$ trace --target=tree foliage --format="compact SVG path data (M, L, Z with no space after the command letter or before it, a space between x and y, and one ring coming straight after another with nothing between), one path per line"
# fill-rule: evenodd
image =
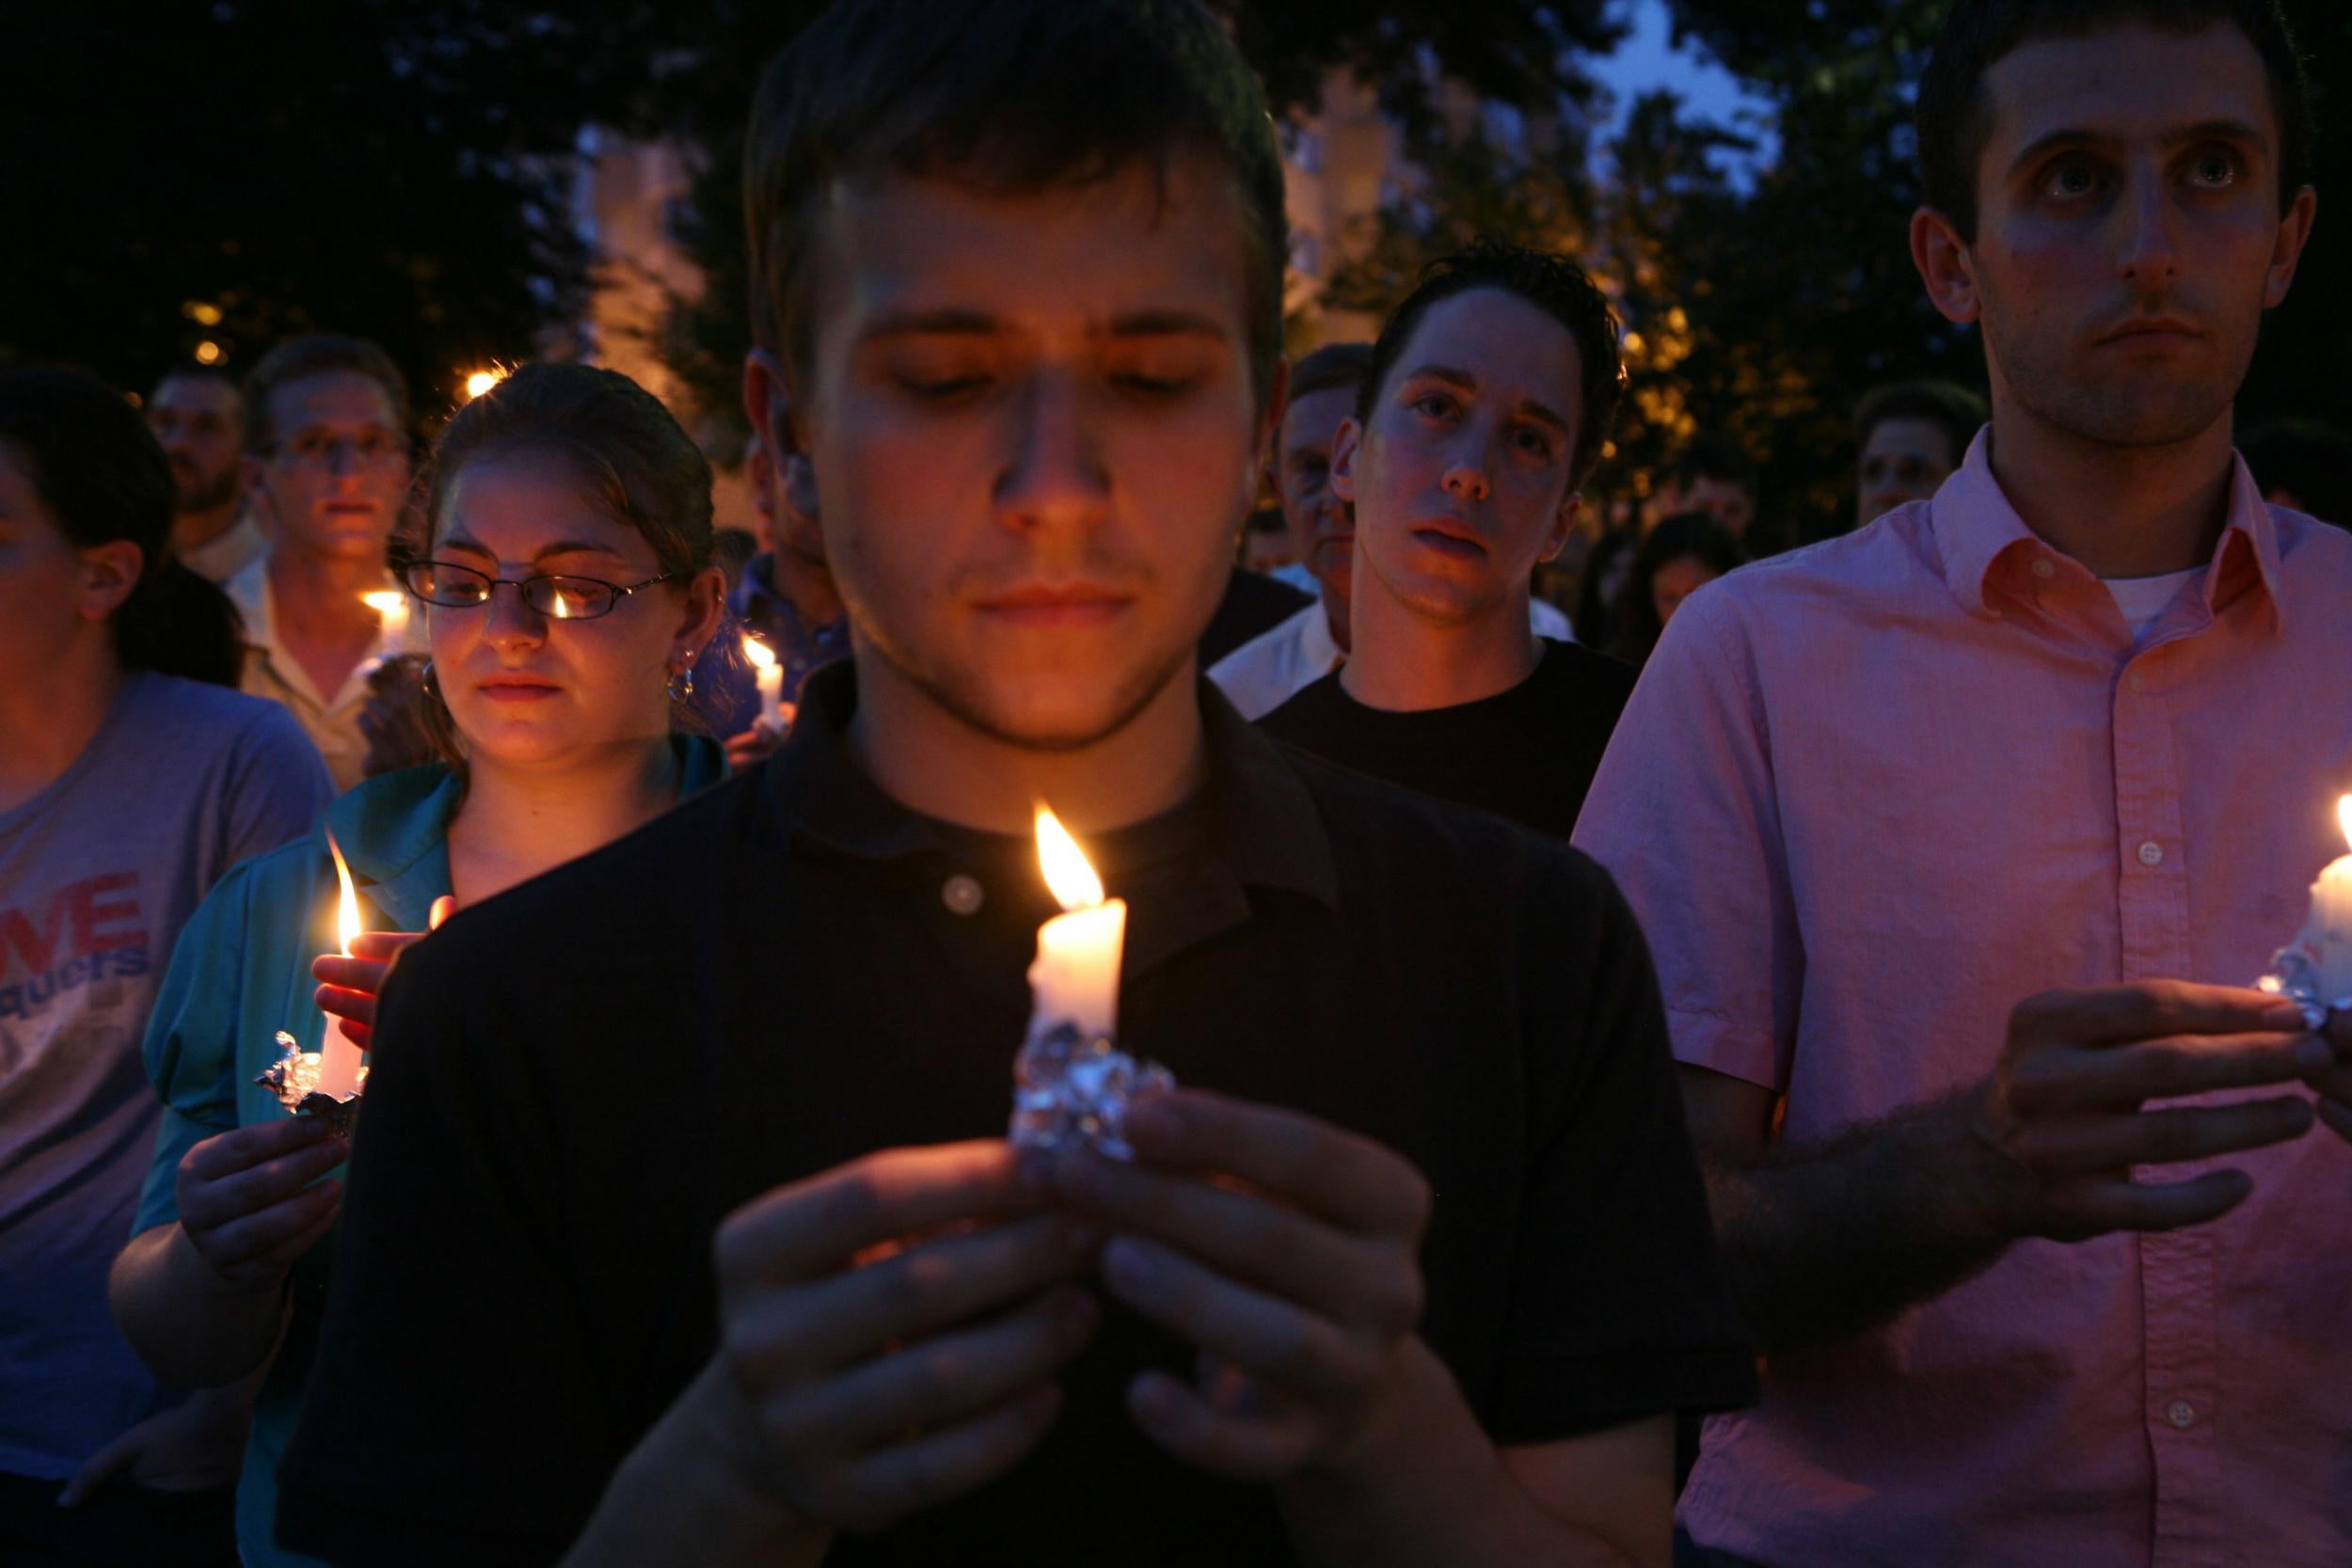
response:
M13 155L0 164L14 287L0 295L0 359L76 362L132 387L207 341L239 369L278 335L328 326L378 338L409 372L427 408L448 400L464 367L532 354L548 327L577 320L595 259L574 235L565 160L584 124L684 141L697 171L686 236L708 287L672 309L661 346L707 414L729 411L747 334L739 182L742 126L759 69L825 0L583 0L559 8L532 0L223 0L160 7L89 0L17 16L0 63L0 114ZM1639 491L1698 429L1733 431L1767 464L1768 505L1803 532L1842 515L1850 407L1870 384L1927 372L1981 381L1975 344L1929 310L1910 268L1903 233L1915 194L1908 123L1910 94L1944 0L1667 0L1681 37L1754 86L1772 105L1771 155L1749 178L1724 170L1740 138L1661 96L1634 104L1607 147L1589 145L1600 106L1589 70L1621 32L1622 7L1601 0L1531 6L1492 0L1216 0L1283 115L1309 111L1335 68L1376 84L1428 177L1385 214L1334 289L1340 302L1375 309L1396 297L1426 255L1484 232L1572 248L1609 282L1632 332L1633 391L1603 483ZM2294 411L2352 424L2352 226L2326 205L2298 288L2271 323L2243 404L2249 420ZM2317 176L2325 194L2352 189L2352 8L2331 0L2289 0L2311 59L2324 132ZM1438 65L1488 102L1529 111L1525 136L1465 136L1431 105Z
M582 105L607 98L628 72L612 66L627 42L535 10L452 0L347 0L331 8L276 0L150 6L93 0L15 13L0 60L0 103L10 155L0 163L0 210L8 214L11 286L0 300L0 358L76 364L134 388L208 341L238 371L273 340L304 330L350 330L382 341L412 380L421 408L448 404L463 367L531 353L534 331L577 310L589 260L569 226L560 157L574 145Z

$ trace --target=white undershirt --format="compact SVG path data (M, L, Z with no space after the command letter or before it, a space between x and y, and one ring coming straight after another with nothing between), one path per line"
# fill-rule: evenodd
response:
M2136 641L2144 641L2151 626L2171 604L2185 583L2204 576L2204 566L2147 578L2104 579L2132 631Z

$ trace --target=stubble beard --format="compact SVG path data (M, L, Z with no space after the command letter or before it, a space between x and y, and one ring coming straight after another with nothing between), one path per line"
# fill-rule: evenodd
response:
M2204 434L2228 414L2250 365L2256 336L2253 326L2215 320L2211 342L2219 359L2172 368L2152 365L2135 373L2100 377L2087 372L2072 359L2075 350L2042 331L2020 330L1989 296L1983 319L1986 341L2017 404L2038 422L2087 446L2110 448L2122 452L2147 452L2182 445Z
M908 667L879 642L875 646L907 680L961 724L998 743L1032 752L1058 754L1083 751L1117 736L1140 716L1182 673L1192 649L1181 647L1170 657L1137 670L1117 688L1105 709L1111 717L1080 730L1044 731L1025 727L993 710L983 692L973 689L974 684Z
M1197 640L1180 642L1162 655L1134 666L1096 710L1107 717L1072 729L1042 729L1025 723L993 697L984 673L907 644L890 632L884 618L862 613L853 582L840 581L844 601L866 645L905 683L961 726L1002 745L1043 753L1065 753L1084 750L1119 734L1149 707L1184 670Z

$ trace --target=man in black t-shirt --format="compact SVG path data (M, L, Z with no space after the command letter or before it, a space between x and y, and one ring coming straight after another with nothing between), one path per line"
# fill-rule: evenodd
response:
M853 657L813 676L791 737L770 760L605 849L467 911L411 948L387 988L310 1399L281 1476L281 1541L343 1564L1410 1564L1663 1560L1670 1531L1670 1413L1751 1399L1754 1373L1720 1283L1643 941L1605 876L1572 849L1279 751L1202 685L1193 662L1280 397L1282 179L1263 103L1213 13L1175 0L841 0L787 48L762 86L746 160L755 268L771 308L745 392L795 505L819 523L851 623ZM1027 830L1042 800L1085 838L1127 912L1119 1012L1123 1044L1170 1065L1182 1084L1129 1118L1132 1164L1073 1149L1020 1160L1003 1137L1038 927L1052 913ZM665 614L655 593L614 612Z
M1481 245L1435 264L1381 329L1353 418L1342 425L1333 457L1333 487L1355 505L1357 527L1352 658L1262 721L1277 738L1409 788L1501 814L1557 838L1567 838L1635 677L1631 669L1581 646L1534 637L1527 622L1532 571L1565 543L1623 387L1616 325L1605 299L1574 262L1516 246Z

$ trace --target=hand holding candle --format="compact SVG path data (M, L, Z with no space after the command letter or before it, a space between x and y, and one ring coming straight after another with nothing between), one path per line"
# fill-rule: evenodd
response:
M313 998L322 1011L343 1021L345 1034L365 1051L372 1052L378 1001L393 967L406 949L441 926L456 907L453 895L441 895L428 908L427 931L373 930L361 932L353 942L351 955L325 954L312 960L311 974L319 983Z
M2259 982L2263 990L2283 993L2302 1004L2314 1030L2323 1024L2327 1008L2352 1004L2352 852L2324 866L2312 890L2306 923L2295 940L2274 957L2270 972ZM2352 846L2352 794L2339 798L2338 814L2348 846Z

